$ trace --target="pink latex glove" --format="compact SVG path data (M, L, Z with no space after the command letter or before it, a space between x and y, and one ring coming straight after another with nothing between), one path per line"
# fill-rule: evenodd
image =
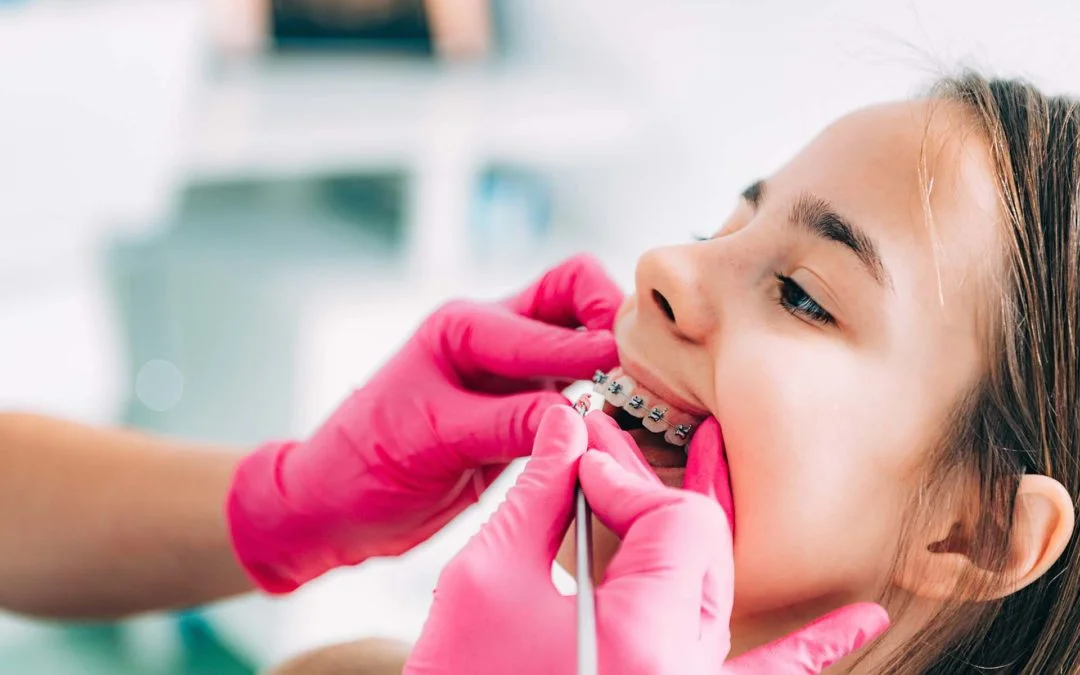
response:
M615 367L618 358L610 329L623 294L592 258L581 256L556 267L523 293L503 303L452 302L429 316L399 352L364 386L352 394L308 441L265 444L239 464L228 500L227 511L235 553L258 586L270 592L287 592L333 568L360 563L369 557L399 554L424 541L475 501L511 460L529 454L543 411L568 402L555 389L559 383L591 377L595 370Z
M834 612L793 635L724 663L730 647L729 624L733 592L732 539L726 512L715 501L700 494L664 487L637 458L629 438L604 415L592 413L584 421L573 411L558 407L545 414L529 464L496 514L444 570L439 581L432 610L404 671L408 675L505 674L527 675L574 674L576 666L575 598L560 596L551 583L551 565L571 517L573 490L578 475L596 516L623 540L596 592L600 673L605 674L684 675L817 673L883 631L888 621L883 609L873 604L853 605ZM586 452L587 441L600 449Z

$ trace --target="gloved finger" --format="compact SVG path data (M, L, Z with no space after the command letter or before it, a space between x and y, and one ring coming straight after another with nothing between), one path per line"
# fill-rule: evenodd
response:
M886 609L874 603L856 603L836 610L820 618L798 631L743 655L726 663L723 673L737 675L760 675L764 673L784 673L817 675L840 659L859 649L868 642L882 634L889 627L889 618Z
M458 371L467 377L488 374L519 380L550 378L578 380L589 378L598 370L608 370L619 363L613 334L606 330L579 331L552 325L507 311L499 306L460 302L449 305L439 314L440 320L435 327L442 346Z
M559 393L548 391L539 391L506 396L472 395L454 414L453 420L435 422L446 426L439 432L444 444L453 449L467 462L466 469L494 464L504 464L532 453L546 411L555 406L569 409L569 401Z
M623 299L623 293L603 269L599 262L591 256L583 254L571 258L546 272L541 279L519 294L504 303L518 314L546 323L570 328L583 326L591 330L611 330L616 313Z
M727 514L730 528L734 534L735 527L733 494L731 489L728 468L725 457L724 444L721 428L715 417L710 416L697 427L689 443L687 464L683 489L701 494L717 502ZM710 451L700 451L704 447L709 447Z
M538 566L547 574L570 522L574 491L577 481L577 462L586 449L587 433L582 418L568 406L551 407L544 415L537 433L533 453L524 470L493 517L485 527L491 545L505 548L506 560L519 564Z
M709 622L720 616L725 622L730 616L733 592L733 565L730 534L723 511L715 504L702 496L652 483L625 470L611 456L590 450L580 461L579 479L595 515L624 541L608 567L602 586L606 597L626 597L623 611L635 616L637 623L658 621L663 625L651 627L675 638L681 633L697 635L707 632ZM648 596L647 606L638 607L633 598L641 599ZM653 618L637 616L643 612Z
M657 485L663 484L648 464L633 438L626 432L621 429L613 418L599 410L595 410L584 416L589 437L589 448L597 450L612 456L618 464L637 476Z

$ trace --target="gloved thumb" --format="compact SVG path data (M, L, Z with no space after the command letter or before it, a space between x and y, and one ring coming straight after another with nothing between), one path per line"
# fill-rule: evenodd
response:
M551 324L511 312L500 306L458 301L447 305L438 314L438 319L430 324L445 354L450 358L459 373L472 377L485 374L509 379L526 381L539 377L582 379L591 377L597 369L608 370L618 363L616 344L610 330L579 330Z
M654 640L669 636L673 645L680 635L701 635L703 640L713 640L716 652L726 648L726 626L732 606L733 586L731 535L724 512L716 503L701 495L663 486L631 473L606 454L590 451L580 460L579 475L583 488L595 515L623 541L610 564L601 585L605 604L627 618L627 623L651 630Z

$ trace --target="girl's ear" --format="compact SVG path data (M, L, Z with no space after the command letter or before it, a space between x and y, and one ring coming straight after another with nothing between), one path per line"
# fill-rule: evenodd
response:
M1060 482L1043 475L1024 475L1019 482L1013 520L1010 528L1008 557L1003 561L978 560L970 523L962 520L950 519L936 528L929 528L923 537L914 541L912 551L894 580L897 585L915 596L933 600L959 599L981 601L1004 597L1022 589L1046 573L1062 554L1072 535L1075 525L1075 507L1067 491ZM965 579L973 581L972 588L983 589L980 597L958 598L958 593L964 593L959 584Z
M1075 525L1075 506L1066 488L1057 480L1041 475L1026 475L1021 478L1017 493L1017 499L1011 534L1008 566L1012 579L1009 583L1001 583L1002 589L997 597L1012 594L1030 584L1047 572L1063 553L1072 536Z

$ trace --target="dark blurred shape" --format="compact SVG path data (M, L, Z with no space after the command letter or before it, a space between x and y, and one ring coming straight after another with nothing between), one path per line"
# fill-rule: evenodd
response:
M434 48L424 0L272 0L271 29L274 46L281 49L300 48L320 48L332 46L347 46L352 48L401 51L431 54Z
M341 49L405 53L454 59L483 57L489 54L494 37L489 0L271 0L269 22L270 40L273 48L284 51L303 49Z

